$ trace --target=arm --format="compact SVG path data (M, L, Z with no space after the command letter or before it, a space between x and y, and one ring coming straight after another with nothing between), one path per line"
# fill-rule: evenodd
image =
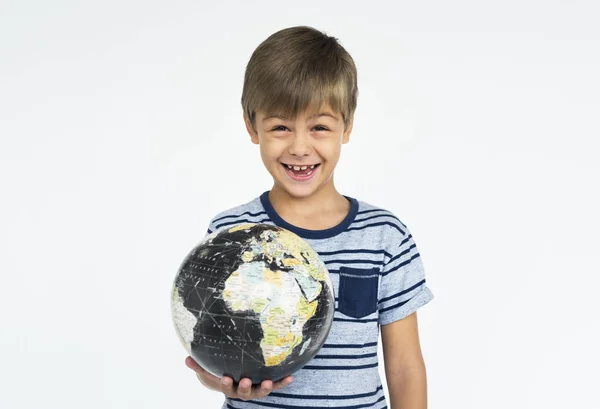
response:
M426 370L420 347L416 312L402 319L381 327L385 371L390 399L390 409L427 409L427 393Z

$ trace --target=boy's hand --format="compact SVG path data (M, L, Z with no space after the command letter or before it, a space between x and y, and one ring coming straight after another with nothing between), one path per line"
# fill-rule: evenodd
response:
M195 371L198 378L203 385L212 390L220 391L230 398L237 398L245 401L255 399L261 399L268 395L273 391L289 385L292 381L292 377L288 376L280 381L274 382L267 380L263 381L260 386L257 385L253 386L251 380L247 378L241 379L237 387L234 384L232 378L226 376L219 378L211 374L198 365L189 355L185 360L186 366Z

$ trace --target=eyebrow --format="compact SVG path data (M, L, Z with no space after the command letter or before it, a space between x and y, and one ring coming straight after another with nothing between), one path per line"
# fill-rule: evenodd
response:
M336 120L337 120L337 117L332 114L328 112L322 112L307 118L310 119L323 116L325 116L330 117ZM269 119L275 118L282 119L286 120L289 119L276 114L275 114L267 116L263 119L263 123Z

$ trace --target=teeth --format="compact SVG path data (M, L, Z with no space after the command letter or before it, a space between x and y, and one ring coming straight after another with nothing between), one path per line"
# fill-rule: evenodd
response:
M302 170L306 170L307 168L314 169L316 165L306 166L293 166L288 164L284 164L288 169L292 170L292 169L297 171Z

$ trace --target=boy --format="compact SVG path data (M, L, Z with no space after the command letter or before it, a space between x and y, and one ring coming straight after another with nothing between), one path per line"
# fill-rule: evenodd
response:
M349 142L358 94L356 69L352 58L336 39L309 27L301 26L284 29L271 35L255 50L247 66L242 96L245 123L252 142L259 145L262 161L274 180L273 188L249 202L216 215L209 224L208 234L219 228L245 222L275 224L298 234L317 251L329 270L334 287L336 309L333 326L325 344L312 361L294 375L277 382L268 380L254 387L247 378L234 385L230 377L216 378L201 368L189 356L185 361L206 387L223 392L226 397L223 409L328 407L349 408L388 408L378 371L377 345L380 327L383 347L385 370L392 409L425 409L427 405L425 368L419 343L416 310L434 297L426 285L423 266L411 234L404 224L391 212L339 193L334 186L333 174L341 152L341 145Z

